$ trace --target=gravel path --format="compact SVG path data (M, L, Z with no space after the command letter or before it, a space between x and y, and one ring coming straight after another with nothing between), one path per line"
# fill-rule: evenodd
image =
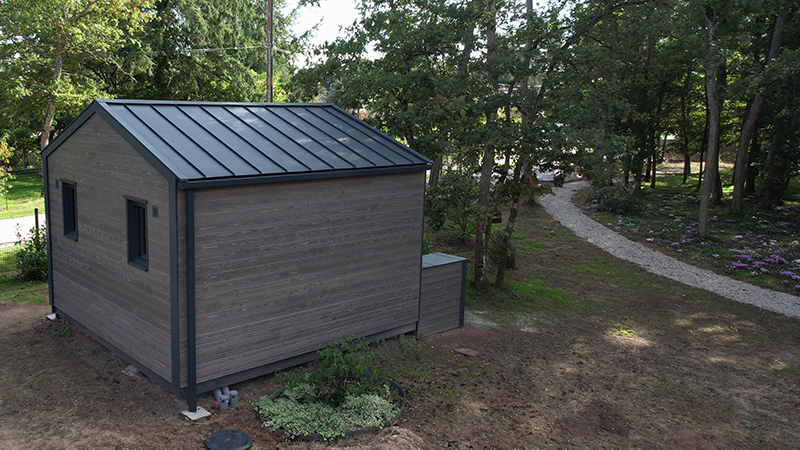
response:
M800 318L800 297L795 296L758 287L720 275L682 262L627 239L603 226L581 212L570 200L573 194L578 190L589 185L585 182L566 183L563 188L553 188L554 195L538 196L537 201L552 217L571 230L578 236L606 251L616 257L636 264L655 274L663 276L690 286L700 288L738 302L749 304L796 318Z

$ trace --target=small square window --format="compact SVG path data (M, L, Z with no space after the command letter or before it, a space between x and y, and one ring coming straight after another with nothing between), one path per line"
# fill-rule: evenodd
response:
M127 233L128 263L143 270L148 270L148 259L147 254L148 250L147 239L147 226L146 201L126 196L127 220Z
M64 236L68 237L74 240L78 240L77 227L77 205L76 184L73 182L61 179L62 193L63 224L64 232Z

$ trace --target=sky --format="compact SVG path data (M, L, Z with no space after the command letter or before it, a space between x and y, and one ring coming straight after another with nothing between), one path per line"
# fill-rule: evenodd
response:
M311 43L315 45L320 45L327 41L332 42L339 34L340 29L352 24L354 20L358 17L357 4L357 0L320 0L319 7L307 6L300 10L299 16L294 28L296 34L299 35L311 29L318 23L320 24L319 28L315 36L311 39ZM292 8L297 4L294 0L289 0L287 6Z

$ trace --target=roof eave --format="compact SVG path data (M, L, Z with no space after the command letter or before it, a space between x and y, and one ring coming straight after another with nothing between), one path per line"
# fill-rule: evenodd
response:
M234 186L273 183L354 177L361 176L394 174L426 171L430 168L430 164L415 164L413 165L368 168L343 170L318 171L295 173L279 174L243 177L229 177L213 179L178 180L178 188L183 190Z

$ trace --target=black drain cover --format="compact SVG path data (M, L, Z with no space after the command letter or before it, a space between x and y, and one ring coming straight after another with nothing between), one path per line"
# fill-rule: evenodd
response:
M251 448L253 444L253 440L251 436L245 432L233 429L228 429L215 432L208 436L205 442L206 448L210 450L247 450Z

